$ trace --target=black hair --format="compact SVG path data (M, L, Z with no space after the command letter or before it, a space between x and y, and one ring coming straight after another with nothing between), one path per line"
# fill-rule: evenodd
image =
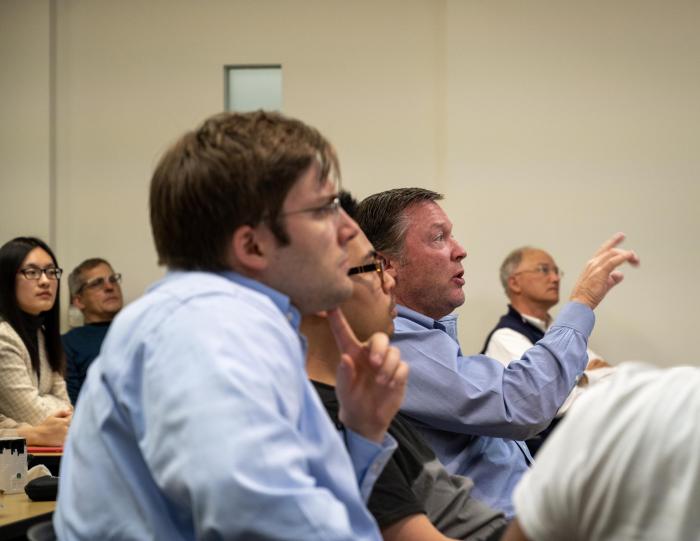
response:
M0 316L15 330L22 340L30 355L32 366L38 377L40 372L40 360L37 342L33 335L36 330L30 323L31 318L21 310L17 302L16 287L16 276L27 254L36 248L41 248L49 254L57 268L57 261L53 252L46 243L36 237L18 237L2 245L0 249ZM62 374L64 367L64 358L60 335L60 312L58 291L52 308L42 314L43 321L41 326L43 330L48 360L52 370Z

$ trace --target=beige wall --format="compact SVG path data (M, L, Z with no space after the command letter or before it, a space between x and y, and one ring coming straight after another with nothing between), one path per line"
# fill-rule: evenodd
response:
M52 208L50 204L51 185L50 172L50 56L49 1L0 0L0 243L20 234L36 235L50 240Z
M692 308L699 300L690 275L700 264L697 248L700 156L697 97L700 93L698 18L700 6L693 2L596 2L592 3L439 1L155 1L0 1L0 81L3 121L0 125L0 230L3 239L29 231L51 239L66 270L92 254L107 257L125 275L124 290L129 301L160 275L148 227L147 193L150 174L159 155L179 134L223 107L223 65L235 63L282 63L284 75L284 111L318 126L340 150L345 184L359 196L396 186L419 185L445 191L456 234L467 247L467 303L461 310L463 350L476 352L506 303L497 283L497 268L506 252L515 245L532 242L551 251L568 274L563 285L567 291L589 254L610 232L624 230L643 258L643 268L627 271L627 280L599 310L593 346L611 359L645 358L665 365L700 361L687 357L687 336L692 336ZM51 95L50 8L55 5L55 93ZM51 123L50 97L55 99L55 124ZM55 145L55 170L51 168L51 144Z

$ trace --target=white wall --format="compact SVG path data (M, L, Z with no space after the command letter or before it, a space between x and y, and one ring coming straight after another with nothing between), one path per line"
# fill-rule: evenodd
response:
M223 108L223 65L238 63L282 63L284 75L284 111L319 127L339 148L345 184L360 197L390 187L419 185L443 191L459 237L467 247L467 304L461 309L463 350L475 352L506 304L497 281L497 266L511 247L528 242L549 249L567 272L565 291L597 244L615 230L624 230L644 261L641 269L627 271L627 281L600 307L592 345L610 359L647 358L666 365L700 361L687 357L687 336L692 336L693 306L699 303L690 275L700 264L694 240L700 228L695 205L700 202L697 98L700 89L698 20L700 7L696 2L558 2L390 0L225 1L155 0L145 1L0 1L0 113L0 241L28 231L53 240L63 267L68 270L88 255L106 256L123 274L126 299L135 299L163 270L158 268L148 225L147 196L150 174L161 152L181 133ZM55 6L55 94L50 94L50 7ZM55 139L50 140L50 97L56 101ZM55 144L55 193L51 194L50 144ZM55 226L48 218L55 208Z
M467 249L468 301L462 312L462 341L469 352L481 347L483 338L503 309L504 296L497 278L497 267L511 248L531 243L549 250L567 272L561 292L568 292L589 254L611 233L621 230L628 234L627 246L637 250L643 261L639 270L626 270L626 281L597 309L598 324L591 339L594 349L612 360L649 359L663 364L700 363L699 357L688 357L689 339L698 328L693 313L700 300L693 283L700 261L698 249L700 186L700 107L700 34L697 30L700 8L698 2L452 2L448 5L448 68L447 205Z
M52 209L50 203L50 92L49 1L2 0L0 4L0 244L20 234L40 236L48 240L51 233L50 220Z

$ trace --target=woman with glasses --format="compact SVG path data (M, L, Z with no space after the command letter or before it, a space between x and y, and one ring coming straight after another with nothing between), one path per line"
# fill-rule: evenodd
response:
M41 240L31 237L18 237L8 242L0 248L0 414L19 424L39 425L51 416L68 416L71 408L63 375L64 360L60 337L58 292L61 270L51 249Z

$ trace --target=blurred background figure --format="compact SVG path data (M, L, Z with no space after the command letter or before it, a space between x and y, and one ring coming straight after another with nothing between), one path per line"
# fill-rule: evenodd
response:
M84 324L69 331L62 338L66 356L66 382L71 402L75 405L89 367L99 353L103 341L113 319L123 306L123 298L120 284L121 274L115 272L109 262L101 258L90 258L79 264L68 277L71 304L82 313Z

